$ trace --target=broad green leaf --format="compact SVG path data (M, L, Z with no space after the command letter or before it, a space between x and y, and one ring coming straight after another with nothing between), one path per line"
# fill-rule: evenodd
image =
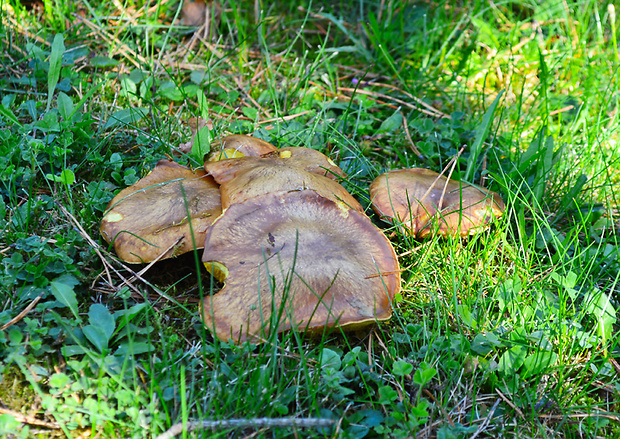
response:
M257 118L258 112L256 108L250 107L243 107L242 109L242 113L247 117L250 119L254 120Z
M192 70L190 74L190 81L194 83L195 84L199 85L205 80L206 76L206 70L202 70L198 69L199 70Z
M46 112L50 110L52 101L53 93L60 77L60 73L62 65L62 56L65 51L64 40L63 34L57 34L54 38L51 49L51 54L49 60L48 83L48 98Z
M196 135L192 146L191 155L200 163L204 162L204 157L210 152L211 138L211 134L209 128L206 126L198 130Z
M74 108L72 99L67 95L63 92L59 92L57 99L58 110L63 120L67 121L73 116Z
M184 99L186 95L177 84L172 80L162 82L158 88L158 94L163 97L175 101L180 101Z
M56 300L65 306L69 307L74 316L79 319L78 310L77 298L74 290L74 286L77 285L77 280L72 276L67 275L59 277L55 280L50 282L50 289Z
M58 389L66 387L70 380L69 376L63 373L54 373L49 379L49 385L54 388L58 388Z
M207 99L204 92L200 89L198 89L196 93L197 102L201 117L206 120L208 119L209 115L209 105Z
M61 348L61 351L64 357L70 357L76 355L82 355L86 353L86 351L82 346L78 345L66 345Z
M19 329L15 328L11 328L8 333L8 337L10 344L14 346L22 343L23 339L23 334Z
M471 345L471 349L475 352L481 355L485 356L492 352L495 347L499 347L501 343L499 341L496 335L492 333L487 333L485 334L477 334L474 339Z
M91 305L89 312L89 321L90 325L100 328L104 333L108 339L111 337L114 332L115 326L115 319L113 315L109 312L108 308L99 303Z
M513 375L523 364L526 358L527 350L524 346L514 346L503 353L499 360L498 365L498 370L506 375Z
M75 183L75 175L72 170L68 169L64 169L60 174L61 175L46 174L46 178L47 178L52 181L59 182L68 185Z
M134 125L142 119L148 112L148 108L139 107L134 108L130 108L119 110L112 114L104 126L104 129L108 129L120 125L122 126L127 125Z
M608 295L596 288L594 288L585 295L584 302L586 305L586 312L593 316L597 322L596 327L597 333L601 339L602 344L605 345L612 335L613 327L617 320L617 316L616 311L611 302Z
M334 370L339 370L342 364L341 359L339 354L332 350L328 348L323 348L321 355L320 364L322 369L325 368L330 368Z
M131 343L122 343L119 347L114 354L117 356L124 356L129 354L136 355L153 351L155 348L151 343L143 342L135 342Z
M432 380L432 378L437 374L437 370L424 362L420 366L415 372L413 376L413 382L422 387Z
M554 365L557 361L558 356L555 352L544 351L540 350L533 353L526 357L523 363L523 377L526 378L532 376L537 375L544 372L550 367Z
M125 75L120 78L120 82L121 86L120 93L123 96L133 99L137 98L137 86L135 82L131 80L132 79L128 76Z
M8 435L5 437L17 437L23 426L15 417L10 414L6 414L2 413L4 414L0 414L0 436Z
M101 354L107 349L109 340L102 328L90 325L88 325L83 328L83 332L85 336L97 349Z
M378 388L379 398L379 403L384 404L389 404L393 402L398 398L398 394L396 390L389 386L382 386Z
M504 310L507 307L509 307L511 312L514 310L514 306L517 304L517 300L522 287L522 282L517 276L513 279L508 279L501 284L498 292L497 299L499 306L500 310Z
M402 126L403 116L398 110L391 115L391 116L384 120L378 130L378 133L392 133Z
M104 68L117 66L119 63L118 61L106 56L95 56L90 59L89 64L94 67Z
M414 406L410 407L410 411L412 415L418 418L424 418L429 416L428 410L428 403L425 399L421 399L417 405L418 406Z
M403 376L407 375L411 373L413 369L413 365L407 362L402 360L399 360L393 363L393 370L394 375L399 376Z
M22 126L22 125L17 118L10 109L3 106L0 106L0 115L11 121L14 125Z
M472 329L477 329L478 325L477 321L475 320L472 312L468 305L464 304L458 304L457 307L457 311L459 316L465 325Z

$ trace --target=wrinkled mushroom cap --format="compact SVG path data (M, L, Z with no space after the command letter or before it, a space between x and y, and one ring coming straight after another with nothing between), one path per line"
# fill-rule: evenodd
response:
M260 157L278 151L275 146L263 140L251 136L241 135L230 135L217 140L211 143L211 147L212 151L207 158L207 162L212 162L231 158L248 157Z
M486 228L493 218L502 216L505 206L498 194L472 184L450 180L428 169L415 168L390 171L376 178L369 187L373 208L382 218L391 221L396 219L413 234L423 238L435 233L440 235L465 236L474 234Z
M202 170L193 171L172 161L160 160L150 173L133 185L121 191L110 203L100 225L100 232L106 241L113 244L117 255L123 260L130 263L148 263L160 257L167 258L193 250L195 241L196 248L202 248L206 234L206 230L221 213L219 185ZM192 240L188 210L194 236Z
M264 195L231 205L209 230L205 245L204 264L226 283L220 292L204 299L202 311L205 325L223 340L243 341L247 339L259 340L272 331L278 332L295 327L301 330L335 326L354 327L389 318L392 310L391 302L400 289L400 278L398 262L390 242L363 213L345 208L340 204L321 196L313 190L288 192L284 191Z
M331 175L338 175L336 170L326 170L322 165L330 166L327 161L318 166L309 157L317 157L312 154L304 153L305 148L287 148L280 151L279 155L264 157L246 157L205 163L205 168L221 186L221 198L223 210L235 203L239 203L251 198L267 193L284 190L296 190L313 189L323 196L344 204L362 213L363 209L357 200L347 192L345 188L324 174L327 172ZM314 173L306 169L314 170L318 173Z

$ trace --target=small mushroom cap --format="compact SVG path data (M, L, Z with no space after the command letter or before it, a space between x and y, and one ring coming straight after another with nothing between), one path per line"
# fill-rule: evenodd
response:
M110 203L100 225L100 232L107 243L113 243L117 255L123 260L130 263L148 263L158 258L164 253L163 258L176 256L194 249L194 241L197 248L202 248L206 234L206 230L221 213L221 207L219 187L211 177L202 170L193 171L172 161L160 160L150 173L133 185L121 191ZM194 236L193 241L187 216L188 211Z
M221 198L223 210L227 208L232 204L238 203L263 194L278 191L313 189L323 196L345 204L351 208L363 212L361 205L344 187L332 179L324 175L326 170L307 163L308 155L298 154L298 150L307 148L290 148L281 151L280 155L284 153L284 158L279 156L271 156L262 158L254 157L246 157L205 163L205 168L221 186ZM319 173L309 172L306 168L317 170ZM290 149L294 150L289 157Z
M214 141L211 144L212 151L209 155L207 161L210 162L232 158L247 157L260 157L278 151L275 146L263 140L251 136L241 135L230 135Z
M221 291L204 299L202 311L205 325L223 340L244 341L248 339L259 340L271 331L279 332L295 327L301 330L335 326L354 327L390 318L392 310L391 302L400 289L400 275L398 262L392 245L379 229L362 213L348 209L312 190L287 192L283 191L264 195L230 206L209 230L205 244L204 262L206 267L225 280L225 285Z
M416 236L425 237L435 233L440 235L465 236L474 234L486 228L493 219L501 216L506 207L498 194L472 184L450 180L428 169L414 168L412 169L393 170L379 176L371 183L370 192L373 208L382 218L390 221L397 219Z

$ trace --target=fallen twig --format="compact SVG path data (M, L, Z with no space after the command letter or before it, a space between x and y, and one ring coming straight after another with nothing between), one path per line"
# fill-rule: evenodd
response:
M16 316L8 322L1 327L0 326L0 330L4 330L18 322L33 309L40 300L43 297L44 293L42 293L34 299L32 301L29 305L25 307L23 311L22 311Z
M525 417L522 411L511 402L499 389L496 389L497 394L503 399L505 403L506 403L518 414L521 419L525 420Z
M487 416L479 427L470 438L470 439L474 439L487 427L491 420L495 411L497 408L501 400L499 397L495 402L488 414Z
M313 428L328 427L334 424L334 420L322 418L255 418L253 419L235 419L213 420L192 421L185 423L179 423L174 425L167 431L156 437L156 439L170 439L183 432L190 432L199 429L215 429L246 428L250 427L259 428L289 427L302 428Z
M13 410L0 407L0 414L7 414L13 417L17 421L23 424L33 425L47 428L52 429L60 429L59 424L55 422L51 422L40 420L31 416L25 415L19 412Z

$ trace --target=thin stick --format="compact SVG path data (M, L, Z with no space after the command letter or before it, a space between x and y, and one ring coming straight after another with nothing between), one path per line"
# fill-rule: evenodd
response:
M259 428L289 427L302 428L313 428L328 427L334 424L334 420L322 418L256 418L252 419L234 419L214 420L192 421L185 423L179 423L174 425L168 430L162 434L156 437L156 439L170 439L184 432L190 432L199 429L217 429L246 428L250 427Z
M581 419L595 417L599 417L608 419L612 420L616 422L620 422L620 416L602 413L577 413L573 414L561 415L541 414L537 415L540 419L541 418L556 420L563 420L569 418Z
M497 394L514 410L518 413L517 414L521 417L521 419L525 420L525 417L522 411L511 402L499 389L496 389Z
M451 427L454 427L455 425L450 415L445 409L442 404L440 404L433 394L427 389L422 389L422 392L431 399L440 410L444 416L447 420Z
M409 143L411 149L418 157L422 155L418 148L417 148L410 135L407 123L407 119L403 116L403 126L406 137Z
M33 309L40 300L43 297L44 293L42 293L34 299L27 307L15 317L1 327L0 328L2 331L13 325L18 322Z
M312 112L309 110L299 113L291 115L273 118L260 121L257 123L260 125L273 122L280 121L286 121L291 120L309 113Z
M120 284L118 288L122 288L125 284L129 285L128 284L138 278L144 275L154 264L158 262L174 248L184 239L184 236L181 236L167 248L162 252L152 261L146 266L136 274L136 276L124 281Z
M13 410L0 407L0 414L7 414L14 417L20 423L39 426L51 429L60 429L59 423L53 422L49 422L40 420L31 416L24 415L21 413Z
M341 91L354 93L378 97L396 102L409 108L420 112L427 115L431 116L435 118L440 118L445 116L444 114L437 111L430 111L400 99L381 93L366 90L357 88L358 89L344 87L340 87L339 90Z
M487 427L490 422L497 407L498 406L501 399L498 398L495 402L486 418L485 419L476 431L470 438L470 439L474 439Z
M449 118L449 116L439 110L428 104L421 99L414 96L410 93L395 86L391 84L382 83L376 82L370 82L369 85L389 88L399 92L407 96L412 99L417 103L425 107L430 111L434 113L439 117L445 118Z
M447 179L446 185L444 187L441 198L437 207L441 208L441 202L443 201L443 197L450 177L454 169L456 162L460 156L464 149L464 147L463 146L456 156L452 157L451 159L441 172L435 179L426 192L418 201L421 204L430 193L434 189L435 185L447 170L449 166L451 166L451 170Z
M365 277L364 279L368 279L375 278L379 277L392 275L400 273L406 271L406 269L400 269L398 270L388 271L377 273L372 274Z

